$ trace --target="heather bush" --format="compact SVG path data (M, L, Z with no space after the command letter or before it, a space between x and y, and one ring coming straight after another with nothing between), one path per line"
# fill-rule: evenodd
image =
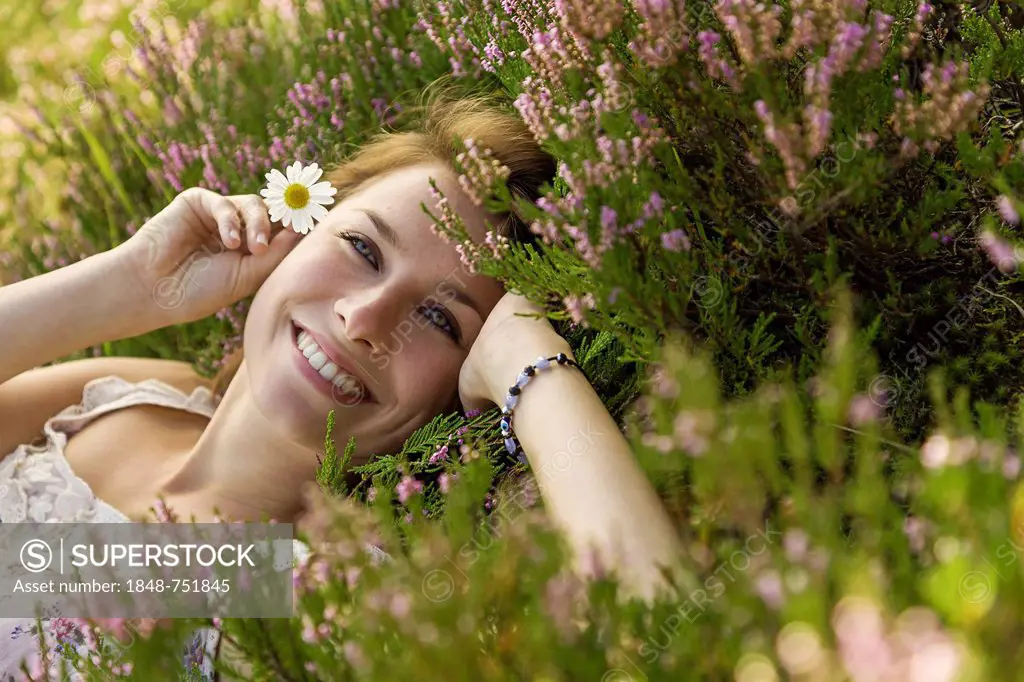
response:
M412 3L388 0L293 3L283 0L175 13L132 24L133 52L117 81L79 73L75 102L39 111L42 122L24 133L23 180L0 208L0 224L17 226L0 266L8 281L37 274L122 242L182 188L197 185L232 194L256 192L266 171L296 159L330 165L382 127L400 127L422 89L444 75L457 87L502 93L559 163L558 180L537 206L520 205L542 242L536 247L464 244L466 261L547 307L633 443L637 456L669 507L688 551L677 597L649 606L619 600L614 575L581 585L567 573L561 547L536 508L536 489L500 460L494 413L440 416L394 452L358 469L354 487L343 482L344 444L325 443L321 504L308 540L347 548L334 555L317 554L295 574L299 614L293 620L216 622L250 667L247 679L683 680L909 680L1014 679L1019 660L1021 508L1018 453L1024 437L1020 212L1023 207L1024 10L1016 3L831 0L602 3L524 0ZM245 302L210 319L85 351L180 358L211 374L239 343ZM180 622L124 652L139 679L161 678L193 622ZM496 188L487 150L462 139L463 186L475 194ZM36 201L32 175L53 159L63 164L56 211ZM451 239L464 236L458 219L438 206L424 206ZM393 558L378 566L358 549L370 538L381 542ZM81 663L108 672L116 655Z

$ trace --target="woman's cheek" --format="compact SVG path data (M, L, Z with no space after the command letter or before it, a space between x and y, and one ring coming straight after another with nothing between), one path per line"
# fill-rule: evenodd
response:
M418 343L407 343L403 351L392 359L401 359L398 369L404 389L409 392L427 391L432 393L441 388L447 389L456 385L461 364L454 359L450 353L444 353L433 344L427 343L425 339L418 339Z

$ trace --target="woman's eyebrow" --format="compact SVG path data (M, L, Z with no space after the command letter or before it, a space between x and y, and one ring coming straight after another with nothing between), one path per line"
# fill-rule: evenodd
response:
M377 213L371 209L357 208L357 210L365 214L373 224L383 239L393 246L396 250L403 251L404 247L396 231ZM461 288L451 287L453 299L472 309L481 319L485 318L476 302Z
M475 301L471 298L460 288L452 287L453 299L472 309L481 319L485 319L485 317L481 312Z
M364 213L371 221L377 230L381 237L397 250L403 251L404 249L397 232L377 213L371 210L359 208L358 210Z

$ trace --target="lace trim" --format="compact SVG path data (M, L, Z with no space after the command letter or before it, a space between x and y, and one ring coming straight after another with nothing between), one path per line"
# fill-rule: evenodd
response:
M63 454L69 438L99 416L118 409L139 404L153 404L182 409L212 418L217 401L209 389L200 385L190 395L155 378L133 384L118 376L96 378L84 386L82 402L65 409L45 423L43 430L45 441L38 445L22 445L0 462L0 523L33 522L129 522L128 517L95 496L89 486L74 473Z

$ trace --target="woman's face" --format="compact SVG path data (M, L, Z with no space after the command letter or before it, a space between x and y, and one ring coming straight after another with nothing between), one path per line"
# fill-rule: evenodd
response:
M314 448L323 442L326 414L334 408L336 421L335 440L341 447L354 434L359 454L395 450L418 427L452 406L457 394L459 371L488 314L505 292L496 280L467 272L454 246L432 233L432 219L421 210L421 202L438 215L428 182L431 177L463 220L474 242L483 243L487 214L461 191L455 174L439 162L404 167L374 179L343 200L304 238L271 274L256 295L244 326L244 368L259 411L288 439Z

